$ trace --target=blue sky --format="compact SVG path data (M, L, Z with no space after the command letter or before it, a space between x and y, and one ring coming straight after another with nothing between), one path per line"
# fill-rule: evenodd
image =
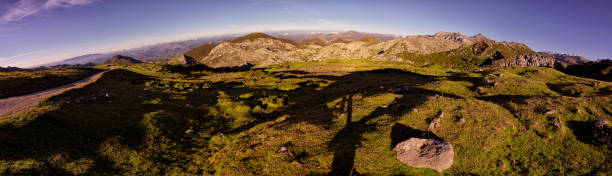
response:
M587 1L520 0L512 1L491 0L433 1L418 0L390 1L380 0L376 1L260 0L216 0L212 1L198 0L157 0L153 1L133 0L0 0L0 66L19 66L24 67L42 64L84 54L104 52L135 47L160 42L223 34L277 30L352 30L405 35L430 34L441 31L460 32L470 35L481 33L494 40L524 42L536 51L556 51L582 55L590 59L612 58L612 9L612 1L599 0Z

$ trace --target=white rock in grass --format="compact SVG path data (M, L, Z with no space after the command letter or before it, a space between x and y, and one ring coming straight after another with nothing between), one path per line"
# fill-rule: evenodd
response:
M450 168L453 163L454 159L454 151L452 145L446 141L434 139L411 138L396 145L394 149L396 151L397 159L401 162L410 166L418 168L428 168L433 169L439 172L442 172L447 169Z

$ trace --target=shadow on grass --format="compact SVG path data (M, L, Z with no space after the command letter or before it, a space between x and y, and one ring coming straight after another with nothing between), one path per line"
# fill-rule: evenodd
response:
M578 140L584 143L593 145L593 141L592 140L594 139L593 134L594 125L595 121L567 121L567 126L571 129Z

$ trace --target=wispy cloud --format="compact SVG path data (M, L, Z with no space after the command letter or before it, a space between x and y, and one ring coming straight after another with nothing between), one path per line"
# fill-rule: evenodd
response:
M28 53L24 53L13 56L5 57L0 58L0 65L8 65L15 62L16 61L21 59L26 56L30 55L34 52L26 52Z
M8 6L6 12L0 15L0 24L6 24L20 21L27 17L40 13L48 12L56 9L63 8L70 8L75 6L84 5L90 4L102 0L19 0L12 4Z

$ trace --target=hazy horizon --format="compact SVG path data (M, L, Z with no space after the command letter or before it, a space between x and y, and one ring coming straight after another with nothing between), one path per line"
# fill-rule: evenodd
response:
M418 35L433 34L440 31L459 32L468 35L480 33L492 39L500 41L511 41L524 43L536 51L553 51L580 55L592 60L612 57L612 36L607 34L612 30L612 12L606 9L612 3L605 1L578 2L574 1L528 1L494 2L476 0L459 2L441 1L332 1L268 0L225 1L158 1L154 2L103 0L9 0L0 2L0 66L13 66L26 67L44 64L86 54L101 53L170 41L188 40L200 37L226 34L292 30L322 30L345 31L351 30L366 32L405 35Z

